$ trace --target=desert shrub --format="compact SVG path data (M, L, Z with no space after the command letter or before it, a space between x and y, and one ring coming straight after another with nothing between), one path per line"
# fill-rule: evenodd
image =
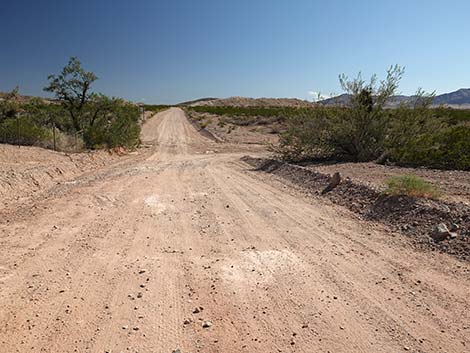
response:
M94 149L106 147L109 148L120 146L131 148L136 147L139 143L140 128L139 121L139 107L117 98L108 98L103 96L100 103L101 109L97 111L97 106L92 106L93 115L91 116L89 125L85 130L83 135L86 146Z
M146 111L150 111L156 113L157 113L164 110L168 109L172 107L171 105L144 105L145 112Z
M388 195L404 195L414 197L422 197L435 199L440 197L441 193L436 186L420 177L412 175L405 175L401 176L397 176L391 177L386 181L386 188L384 193Z
M409 166L423 166L442 169L453 169L470 170L470 125L457 125L459 126L445 127L435 131L429 131L409 140L406 145L401 148L394 149L392 155L392 160L400 165Z
M37 124L28 116L21 116L16 119L4 119L0 124L0 142L14 144L18 143L21 145L40 145L46 147L51 145L52 138L52 134L51 130Z
M394 163L405 166L421 166L445 169L461 169L466 170L470 169L470 120L466 120L470 113L446 108L429 109L434 95L426 95L419 91L413 107L403 106L398 109L388 112L391 116L389 130L386 143L389 159Z
M283 160L297 162L314 159L330 158L334 152L329 143L330 133L331 116L335 114L337 109L332 109L319 106L317 108L301 114L293 115L286 119L286 124L285 129L280 135L279 145L273 147L274 152Z
M403 69L398 66L393 66L387 72L386 78L379 83L376 75L372 76L368 83L359 75L354 79L350 80L344 75L340 75L340 84L350 97L346 110L337 110L338 114L334 114L331 118L329 143L334 150L334 156L355 161L370 161L379 157L385 151L385 139L389 116L384 108L389 99L395 94L403 74Z
M296 161L310 159L334 158L339 160L360 161L368 161L376 159L385 151L387 131L390 116L384 108L388 100L395 92L403 73L402 69L397 65L388 70L386 79L378 83L376 75L372 77L368 83L359 74L357 78L350 80L344 75L340 76L340 82L343 88L350 96L347 106L342 108L329 108L318 104L316 108L286 118L286 129L281 135L280 143L277 151L280 157L285 160Z

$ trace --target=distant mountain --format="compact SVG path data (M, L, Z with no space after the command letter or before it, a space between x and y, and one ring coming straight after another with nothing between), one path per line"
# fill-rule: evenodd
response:
M311 102L302 100L294 98L258 98L236 97L229 97L231 98L215 99L204 99L191 102L190 106L197 106L201 105L206 106L223 106L246 107L311 107L315 105Z
M215 98L209 97L207 98L202 98L190 101L183 102L178 104L178 105L189 106L197 104L201 104L216 100L218 100L218 98Z
M460 89L454 92L438 95L435 98L433 102L433 106L447 106L452 108L461 109L466 109L470 108L470 89ZM338 96L326 99L319 102L320 103L327 106L341 106L346 105L349 101L351 95L343 94ZM416 98L416 96L410 96L398 95L391 98L387 105L390 108L396 107L403 103L412 103Z
M433 103L437 105L466 105L470 104L470 89L459 89L457 91L436 96Z

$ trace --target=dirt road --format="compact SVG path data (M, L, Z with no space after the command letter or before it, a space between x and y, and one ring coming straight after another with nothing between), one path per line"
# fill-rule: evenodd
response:
M51 189L46 196L3 214L0 223L0 352L302 352L470 352L470 273L468 265L446 255L417 252L407 245L405 238L392 234L381 226L361 221L343 209L316 198L305 199L280 181L254 171L239 159L243 154L227 147L218 147L198 134L178 108L159 114L145 124L142 137L148 147L133 159L85 175L66 185Z

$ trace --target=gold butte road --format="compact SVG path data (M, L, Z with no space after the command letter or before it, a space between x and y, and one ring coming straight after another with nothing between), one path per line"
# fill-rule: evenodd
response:
M446 255L414 251L404 237L396 236L380 225L364 222L341 208L317 197L307 198L280 180L252 170L240 160L241 152L210 153L216 144L201 136L187 120L182 110L174 108L157 115L145 124L141 137L147 146L136 157L83 176L63 186L50 190L47 196L31 204L23 204L0 221L0 352L140 352L264 352L470 352L470 295L469 266Z

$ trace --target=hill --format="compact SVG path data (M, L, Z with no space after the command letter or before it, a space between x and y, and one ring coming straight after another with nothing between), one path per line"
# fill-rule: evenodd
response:
M302 100L294 98L258 98L236 97L229 97L231 98L217 99L203 99L195 101L187 105L194 106L223 106L246 107L309 107L314 106L312 102Z

